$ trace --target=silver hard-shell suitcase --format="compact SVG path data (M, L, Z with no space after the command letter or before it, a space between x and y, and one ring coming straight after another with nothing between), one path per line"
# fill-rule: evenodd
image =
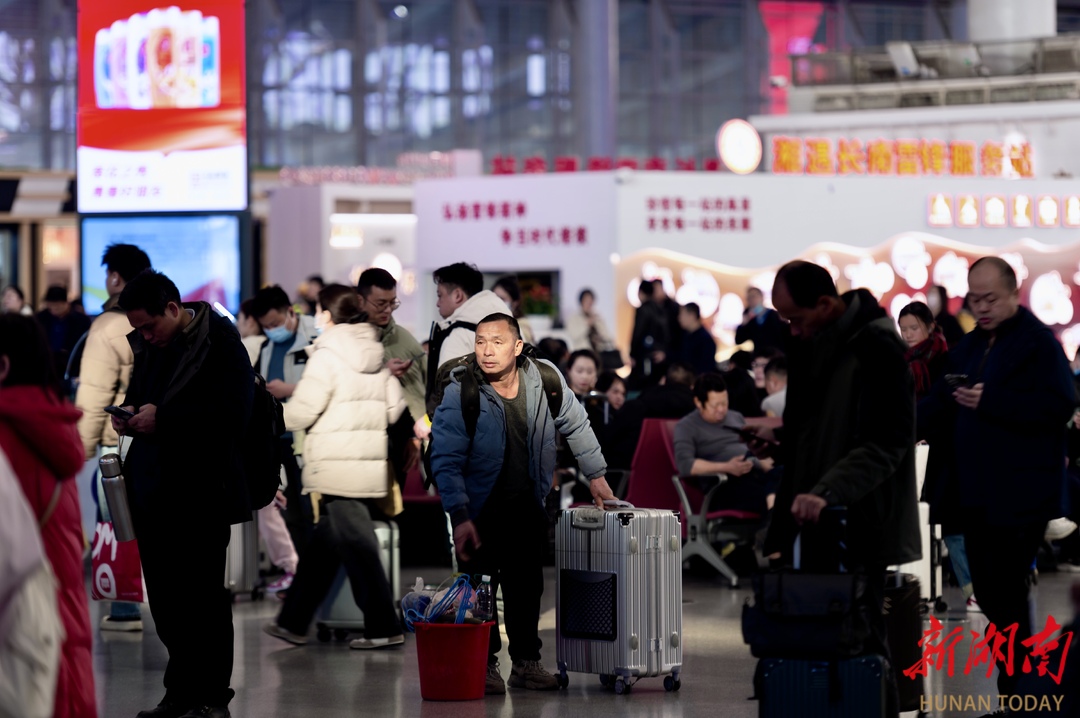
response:
M557 662L561 687L568 685L567 671L599 674L601 683L624 694L639 677L665 676L664 687L670 691L679 689L683 646L682 623L682 531L679 515L668 510L624 508L611 509L581 508L561 511L556 524L557 622Z
M345 640L350 632L361 632L364 628L364 620L363 613L357 605L343 566L339 571L329 593L319 609L316 626L318 640L326 642L333 636L340 640ZM397 524L392 521L386 522L374 521L375 533L380 549L380 557L396 602L398 596L400 577L400 539Z
M232 525L229 545L227 549L225 579L225 586L230 592L234 600L240 595L247 594L254 600L262 598L263 592L259 571L259 543L257 522L254 517L251 521Z

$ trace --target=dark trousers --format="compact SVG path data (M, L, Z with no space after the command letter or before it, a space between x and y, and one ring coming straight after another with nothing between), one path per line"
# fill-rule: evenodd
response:
M538 628L544 583L543 570L544 549L547 541L548 518L544 509L533 496L528 494L511 498L492 495L484 505L475 522L482 546L473 552L470 560L459 565L460 571L478 580L481 575L491 575L493 592L501 585L503 598L503 615L509 642L509 653L512 662L540 659L541 642ZM501 646L499 619L496 615L496 625L491 629L489 647L489 663L494 663Z
M1014 649L1020 655L1024 649L1020 643L1032 635L1032 607L1030 601L1031 571L1039 547L1043 539L1046 522L1014 527L993 526L979 519L971 519L964 526L965 544L975 595L984 614L1001 631L1017 624ZM1000 665L998 675L998 693L1005 695L1013 695L1018 680L1022 675L1020 658L1011 677Z
M380 559L380 549L375 533L371 508L367 500L325 496L325 515L315 527L311 539L301 553L297 571L278 619L279 626L291 632L302 635L306 634L317 610L328 594L340 567L344 565L357 606L364 612L364 637L371 639L401 635L402 631L397 615L391 588Z
M166 513L132 508L151 614L154 619L158 635L168 652L169 658L164 678L166 700L189 706L226 706L233 696L230 684L233 661L233 629L231 596L224 585L226 552L230 537L230 527L224 523L193 519L186 510Z
M297 553L301 554L304 547L311 538L314 528L314 513L309 496L302 494L302 485L301 470L293 450L292 438L281 438L280 449L286 477L286 487L283 492L287 500L284 512L284 519Z

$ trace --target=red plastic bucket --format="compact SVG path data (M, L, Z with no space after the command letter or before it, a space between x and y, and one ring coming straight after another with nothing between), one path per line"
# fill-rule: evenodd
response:
M495 623L488 622L481 624L463 624L415 623L421 692L423 699L437 701L476 700L484 698L490 629Z

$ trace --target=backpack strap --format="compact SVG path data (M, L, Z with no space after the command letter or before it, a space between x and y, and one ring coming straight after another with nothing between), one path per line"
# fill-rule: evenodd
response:
M549 410L554 421L557 418L561 410L563 398L562 385L561 377L558 371L546 363L535 359L529 358L540 372Z
M475 369L472 362L465 364L465 369L462 373L460 382L461 396L461 410L467 434L471 442L475 434L480 411L479 383L474 373Z

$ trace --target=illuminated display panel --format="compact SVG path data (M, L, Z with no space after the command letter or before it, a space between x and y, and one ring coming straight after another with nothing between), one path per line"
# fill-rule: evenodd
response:
M79 88L77 168L80 213L241 210L247 208L247 166L244 61L244 4L242 0L211 0L174 6L151 0L83 0L78 4Z

